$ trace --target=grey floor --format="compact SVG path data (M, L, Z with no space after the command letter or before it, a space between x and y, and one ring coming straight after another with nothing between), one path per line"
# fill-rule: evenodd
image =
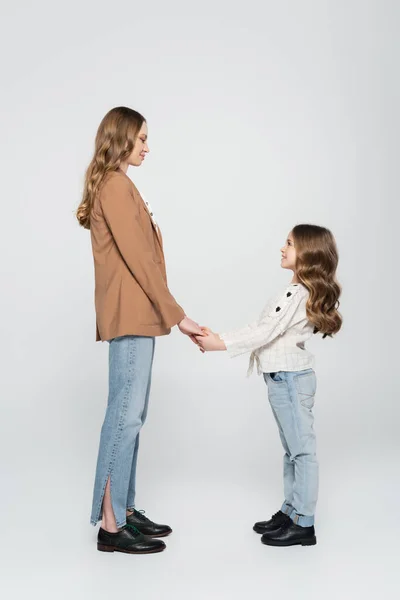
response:
M259 536L252 531L253 521L268 517L276 508L280 492L277 480L273 485L249 472L237 482L223 472L219 476L199 474L195 481L189 471L179 479L170 479L157 471L152 479L142 470L138 473L142 482L141 503L151 518L169 522L175 531L167 541L167 550L160 554L141 556L101 553L96 550L96 529L87 524L91 490L85 479L89 465L84 464L72 488L72 472L67 482L62 471L46 472L46 460L43 454L36 470L30 456L25 463L32 466L27 472L13 470L5 474L3 504L9 515L2 537L1 586L6 593L2 598L83 599L129 598L152 599L225 599L254 598L348 600L365 598L396 599L400 597L398 540L400 531L395 504L399 496L398 464L382 454L360 471L360 461L347 463L345 468L337 469L331 466L322 478L317 527L318 544L314 547L272 548L261 545ZM11 490L21 498L13 503ZM48 465L53 464L53 456L48 455ZM272 468L274 479L278 470Z

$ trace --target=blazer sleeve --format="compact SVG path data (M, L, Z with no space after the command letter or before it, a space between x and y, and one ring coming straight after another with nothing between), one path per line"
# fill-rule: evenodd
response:
M139 221L139 206L133 195L128 181L121 177L114 176L106 182L101 192L101 204L104 216L122 257L133 276L160 314L165 324L169 328L177 324L184 318L185 314L170 292L158 265L154 260L152 250L144 234Z

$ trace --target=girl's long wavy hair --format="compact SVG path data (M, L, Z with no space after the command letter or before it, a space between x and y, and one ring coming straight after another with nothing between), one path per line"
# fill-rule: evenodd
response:
M81 202L76 213L77 220L82 227L90 230L90 216L94 200L105 177L110 172L118 170L122 162L126 161L133 150L137 136L145 120L143 116L135 110L125 107L117 107L110 110L105 116L101 122L96 135L94 155L86 172L83 195Z
M296 273L298 280L309 290L309 297L307 303L307 317L314 326L314 333L322 333L324 338L335 334L342 328L342 318L338 310L340 304L339 299L341 292L341 288L336 278L336 271L338 263L338 252L334 237L330 230L316 225L301 224L294 227L292 234L296 251Z

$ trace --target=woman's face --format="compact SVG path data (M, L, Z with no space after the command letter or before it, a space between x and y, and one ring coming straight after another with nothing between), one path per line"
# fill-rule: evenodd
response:
M143 122L142 126L136 139L135 145L131 154L128 159L128 164L134 166L141 166L146 155L149 151L149 148L147 144L148 131L146 122Z
M281 267L286 269L295 270L296 262L296 252L292 232L290 232L287 239L285 245L281 249L281 256L282 254L281 263Z

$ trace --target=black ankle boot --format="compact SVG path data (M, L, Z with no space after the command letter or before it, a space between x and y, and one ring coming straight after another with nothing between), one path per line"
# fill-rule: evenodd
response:
M280 528L282 525L290 520L290 517L279 510L277 513L275 513L269 521L256 522L253 527L253 530L260 534L262 534L274 531Z
M283 524L279 529L263 535L262 536L261 540L263 544L273 546L288 546L297 545L308 546L315 545L317 541L316 539L314 526L308 527L302 527L296 524L289 518L289 522Z

